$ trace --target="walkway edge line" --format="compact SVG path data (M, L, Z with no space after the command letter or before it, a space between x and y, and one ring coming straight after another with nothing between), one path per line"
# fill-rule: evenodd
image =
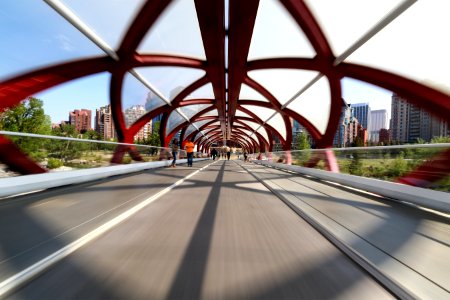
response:
M208 167L215 162L213 162L195 171L183 178L143 201L100 226L73 242L20 272L14 275L0 283L0 297L4 297L17 289L52 266L88 243L92 241L138 212L185 181Z

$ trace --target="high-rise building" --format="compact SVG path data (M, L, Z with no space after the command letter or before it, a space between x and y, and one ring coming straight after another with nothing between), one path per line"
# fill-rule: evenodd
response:
M373 142L379 142L379 135L380 129L388 129L387 124L388 119L387 114L387 110L383 109L384 110L375 110L371 111L371 121L369 130L370 140Z
M391 123L392 139L393 141L414 143L419 139L429 142L433 137L440 136L448 136L448 123L444 120L433 116L422 108L413 105L394 93L392 97L392 114Z
M334 137L333 144L334 147L345 147L346 143L346 127L351 117L351 109L347 103L343 100L342 108L339 122L338 127L336 133Z
M392 140L398 142L407 142L408 138L409 110L409 103L404 99L394 93L392 96L391 107L391 114L392 114L390 123L390 127L392 136Z
M421 109L422 108L414 106L408 103L408 111L409 109L408 117L408 121L407 142L412 143L416 142L417 140L421 138L421 126L427 125L423 123Z
M410 105L410 113L408 142L413 143L420 139L429 142L433 137L446 136L448 135L447 128L449 124L442 119L433 116L422 108L419 108L413 105Z
M343 98L342 109L339 124L334 138L333 145L335 147L343 147L350 146L355 140L358 135L361 130L361 126L357 118L355 118L353 105L348 105ZM365 134L361 137L364 138Z
M352 116L351 116L346 125L344 134L344 138L345 146L352 146L356 140L357 136L361 136L361 132L364 128L359 123L358 119Z
M73 125L77 131L82 133L92 129L91 124L91 110L83 109L79 110L75 110L71 112L69 112L69 121L70 125Z
M100 135L104 140L109 140L116 139L117 137L113 120L111 112L111 107L112 106L108 105L95 110L97 111L96 112L95 123L95 129Z
M357 129L357 137L358 137L361 144L356 146L367 146L368 139L369 133L368 135L368 130L364 128L361 124L358 124Z
M296 136L296 135L306 131L306 130L299 122L292 118L290 118L291 122L292 130L292 135L293 137Z
M131 126L134 123L140 118L147 113L143 105L135 105L130 107L125 110L125 120L127 127ZM152 122L150 119L150 122L146 123L137 133L134 137L134 140L143 140L148 138L152 132Z
M390 142L391 141L390 136L390 130L382 128L379 132L379 138L378 142L383 145L388 145Z
M356 103L358 104L353 104L349 105L353 108L353 114L356 119L358 119L359 124L364 128L368 130L371 126L371 110L369 104L370 103Z

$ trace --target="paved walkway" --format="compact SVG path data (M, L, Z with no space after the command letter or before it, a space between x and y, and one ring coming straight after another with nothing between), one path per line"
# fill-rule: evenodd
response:
M15 298L54 299L310 299L391 299L391 295L364 271L302 219L236 162L220 160L207 167L115 227L61 261L11 296ZM92 184L58 189L27 197L21 197L0 205L0 235L3 259L0 266L5 277L93 230L101 224L138 204L159 191L212 161L206 161L191 168L183 167L159 169L97 182ZM13 253L22 253L14 257Z

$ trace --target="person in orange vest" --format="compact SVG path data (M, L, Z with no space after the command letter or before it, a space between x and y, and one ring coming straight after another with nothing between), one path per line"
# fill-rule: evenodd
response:
M193 161L193 157L195 144L191 141L188 141L185 145L185 149L187 153L187 157L188 167L192 167Z

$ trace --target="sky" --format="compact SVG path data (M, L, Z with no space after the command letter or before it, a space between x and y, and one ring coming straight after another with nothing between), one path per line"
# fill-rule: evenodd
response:
M450 19L445 15L450 9L450 1L442 0L419 1L350 56L347 61L384 69L433 86L448 88L450 42L445 38L439 39L439 33L449 35L443 30L450 27ZM0 35L2 39L0 50L0 80L38 68L75 59L104 55L101 50L42 1L6 0L0 3ZM342 53L364 34L385 15L403 1L397 0L360 1L356 0L307 0L306 2L318 20L336 56ZM313 57L315 53L305 36L279 4L270 0L262 0L260 4L248 59L254 59L278 56ZM200 58L205 58L192 1L181 0L170 7L144 39L137 51L150 53L162 52ZM94 117L96 108L109 104L109 73L103 73L87 76L34 95L44 101L44 109L54 123L67 120L69 111L82 108L92 110ZM114 49L118 46L128 24L144 0L102 0L90 1L88 5L78 0L63 0L65 4L86 24L90 26L102 39ZM369 103L372 110L386 109L389 114L392 92L346 77L342 82L343 96L348 103ZM197 71L166 68L138 71L166 97L170 98L170 91L179 86L185 86L203 75ZM285 101L303 87L310 74L297 74L293 76L281 73L267 84L268 89ZM127 75L123 95L123 106L128 107L134 104L144 104L149 90L134 79ZM211 87L202 89L200 96L211 94ZM419 16L428 22L415 22ZM433 54L424 57L423 53ZM419 43L419 38L425 42Z

